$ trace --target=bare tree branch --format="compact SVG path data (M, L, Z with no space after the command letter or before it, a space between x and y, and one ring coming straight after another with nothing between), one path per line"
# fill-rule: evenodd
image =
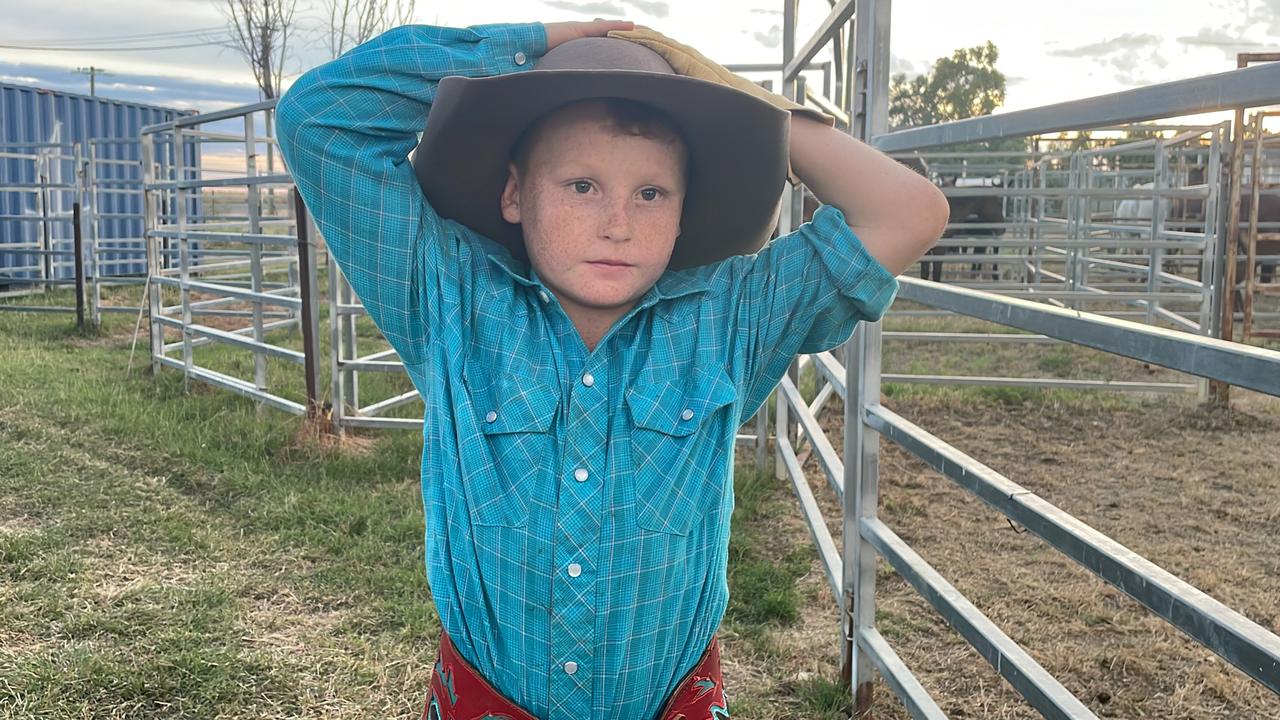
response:
M285 61L288 56L288 41L292 31L297 0L226 0L221 8L232 35L235 46L248 63L264 99L274 98L279 95Z
M325 7L328 12L329 24L326 40L327 47L332 57L337 57L350 48L360 44L393 27L409 23L413 20L416 0L325 0Z

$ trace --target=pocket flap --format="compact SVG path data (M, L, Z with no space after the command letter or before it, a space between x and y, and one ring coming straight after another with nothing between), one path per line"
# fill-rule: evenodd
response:
M633 425L673 436L688 436L707 418L736 399L737 389L723 370L709 370L697 369L689 382L665 381L635 386L626 391L626 400Z
M542 381L512 376L497 380L489 380L478 373L464 370L463 376L470 394L479 429L486 435L526 432L547 432L551 427L559 402L559 387Z

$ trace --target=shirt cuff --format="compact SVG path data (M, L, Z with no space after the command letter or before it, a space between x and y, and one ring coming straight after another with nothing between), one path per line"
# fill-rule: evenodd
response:
M867 321L878 321L892 303L898 290L897 278L880 264L867 250L849 226L842 212L833 205L823 205L815 213L811 222L811 230L814 246L824 270L828 273L840 293L855 303L860 316Z
M485 39L484 45L500 74L531 69L535 66L536 60L547 52L547 39L544 25L540 23L525 23L523 24L490 24L473 26L468 29Z

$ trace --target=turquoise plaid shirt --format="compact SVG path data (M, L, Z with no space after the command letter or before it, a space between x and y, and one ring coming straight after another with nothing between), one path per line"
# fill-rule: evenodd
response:
M421 475L428 579L443 626L460 651L496 688L540 718L650 720L711 641L727 605L727 548L733 498L732 471L736 430L762 405L796 354L828 350L849 338L858 320L880 318L898 284L864 249L835 207L822 207L811 222L759 252L688 270L667 272L589 353L557 300L537 277L499 245L432 211L407 160L442 77L455 74L475 77L528 70L547 49L542 25L484 25L465 29L408 26L394 29L303 75L279 101L276 121L281 152L333 255L382 332L398 352L425 402Z

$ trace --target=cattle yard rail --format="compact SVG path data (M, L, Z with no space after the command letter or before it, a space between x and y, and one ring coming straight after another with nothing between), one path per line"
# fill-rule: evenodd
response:
M203 382L252 398L261 404L297 414L309 414L318 408L319 369L317 256L314 230L287 173L277 166L278 149L271 134L274 100L149 126L142 130L148 273L147 277L152 367L156 371L167 367L182 371L186 380ZM288 395L269 375L269 362L302 365L307 390L305 396ZM226 353L250 353L251 379L211 367ZM174 149L195 146L200 165ZM162 259L177 254L173 267L163 267ZM297 346L295 332L301 335L301 350Z
M835 351L800 359L780 384L776 399L775 472L793 486L841 615L846 676L856 717L871 712L873 676L878 673L914 718L946 718L945 713L876 628L876 567L882 557L1036 710L1047 718L1096 718L1092 712L878 518L880 441L891 441L1138 602L1276 694L1280 694L1280 638L1140 556L881 404L883 327L878 322L861 324L850 342ZM812 59L821 46L852 47L843 76L855 80L846 107L853 134L888 152L925 152L947 145L1147 121L1211 111L1280 103L1280 64L1248 68L1052 106L887 133L891 0L860 0L836 1L818 31L797 50L797 0L783 0L783 88L788 98L802 98L796 68ZM903 277L899 297L926 308L944 310L1016 330L1280 396L1280 352L1076 309L1059 296L1057 304ZM797 454L802 444L811 448L825 478L841 501L843 535L839 542L830 535ZM816 415L833 396L843 400L844 454L839 456L823 432ZM819 376L818 395L808 404L797 390L799 369L812 365ZM788 229L799 223L804 198L796 191L782 214ZM1199 190L1184 193L1170 189L1152 198L1212 199ZM1161 212L1154 212L1150 237L1157 240L1175 230L1160 227ZM1152 297L1133 296L1148 319L1157 316ZM1107 202L1131 196L1127 192L1092 192ZM1089 260L1078 260L1073 269L1090 269ZM1067 171L1087 174L1077 160Z

